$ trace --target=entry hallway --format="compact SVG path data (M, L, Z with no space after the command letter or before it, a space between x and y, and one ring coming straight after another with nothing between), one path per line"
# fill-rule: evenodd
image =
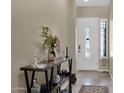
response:
M81 87L81 85L91 85L104 86L108 86L109 92L109 93L113 93L112 89L113 91L112 86L113 88L112 84L112 80L109 74L110 73L104 72L90 71L81 71L77 73L77 80L76 84L72 86L72 90L73 92L71 93L79 93L79 91Z

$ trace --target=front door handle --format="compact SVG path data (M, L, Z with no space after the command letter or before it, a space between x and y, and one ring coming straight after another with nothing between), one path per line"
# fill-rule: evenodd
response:
M79 44L78 47L78 52L80 53L81 46Z

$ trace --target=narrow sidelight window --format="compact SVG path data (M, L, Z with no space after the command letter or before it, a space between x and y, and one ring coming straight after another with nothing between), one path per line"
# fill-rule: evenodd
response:
M100 58L102 59L107 57L107 30L108 26L107 28L108 22L107 24L107 19L103 20L105 19L101 19L100 22Z

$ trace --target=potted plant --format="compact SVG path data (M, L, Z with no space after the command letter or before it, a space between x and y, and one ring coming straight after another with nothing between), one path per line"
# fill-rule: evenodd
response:
M58 52L60 49L60 42L57 36L53 36L53 35L49 27L45 26L42 26L42 35L41 35L44 39L43 43L43 47L44 49L48 49L48 59L49 61L53 61L54 57L56 57L55 48Z

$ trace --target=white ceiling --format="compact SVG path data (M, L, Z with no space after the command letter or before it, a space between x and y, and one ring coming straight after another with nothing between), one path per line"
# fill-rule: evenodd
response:
M89 0L86 2L83 1L85 0L76 0L77 7L82 7L95 6L105 6L110 4L110 0Z

